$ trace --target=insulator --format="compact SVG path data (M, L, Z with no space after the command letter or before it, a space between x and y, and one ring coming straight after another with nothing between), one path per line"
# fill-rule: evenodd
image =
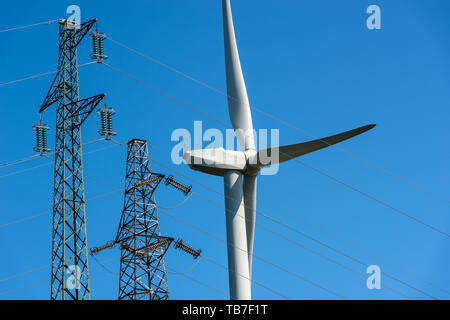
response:
M103 109L100 113L101 117L101 130L104 132L108 131L106 129L106 113Z
M183 243L182 239L178 239L175 243L175 248L178 248L193 256L195 259L199 257L201 253L201 250L197 250L184 243Z
M102 130L98 131L100 135L106 136L106 140L107 139L111 138L109 137L117 134L113 132L112 123L112 115L116 113L115 112L112 108L103 107L97 111L100 115L101 121L101 129Z
M149 179L138 182L135 186L136 187L140 187L154 183L158 181L158 180L163 178L164 177L159 175L154 177L153 177Z
M99 54L98 49L98 43L97 38L98 38L96 34L92 34L92 38L93 52L91 56L91 58L96 59L98 59Z
M99 35L101 36L98 36L99 53L99 56L102 57L104 56L104 49L103 40L104 40L103 36Z
M33 149L37 152L42 154L50 151L50 150L47 146L47 131L50 128L46 125L40 123L32 127L36 130L36 147Z
M90 254L91 256L100 252L106 249L111 248L115 246L115 242L114 241L110 241L105 244L105 245L98 247L94 247L90 249Z
M177 189L181 191L186 195L187 195L191 192L192 186L187 186L175 180L173 176L168 176L170 177L166 178L165 184L168 185L170 185Z
M106 120L107 130L108 132L112 132L112 114L108 112L106 115Z
M38 128L36 128L36 141L37 139L36 144L37 148L41 149L40 148L42 147L41 138L41 130L38 126Z
M44 130L41 131L42 141L42 147L45 151L47 148L47 138L46 131Z
M152 243L145 247L143 249L148 252L148 251L152 250L156 250L156 249L166 245L174 240L173 238L163 238L165 239L158 240L153 243Z
M105 36L100 34L97 34L98 52L98 61L103 60L108 58L104 53L104 42Z
M96 59L97 59L99 63L100 61L108 58L104 53L104 38L106 37L98 33L93 33L92 36L93 54L91 54L91 58Z

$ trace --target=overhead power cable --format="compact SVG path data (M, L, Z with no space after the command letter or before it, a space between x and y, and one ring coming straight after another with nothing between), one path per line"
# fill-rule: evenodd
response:
M337 182L351 190L355 191L371 200L372 200L390 209L395 212L404 216L426 227L447 237L450 237L448 233L421 220L391 205L386 202L379 199L343 181L328 174L321 170L317 169L312 166L305 163L297 159L291 159L294 161L336 182ZM111 69L137 82L142 84L159 93L187 107L192 110L197 112L223 125L228 128L230 128L229 125L206 113L193 106L182 101L136 78L102 61L101 63ZM280 151L279 150L280 154L285 154Z
M4 282L26 275L42 270L51 266L52 265L45 265L28 271L17 274L7 277L3 279L0 279L0 283Z
M335 149L348 155L353 158L377 169L414 187L440 199L449 203L450 203L450 199L447 197L431 190L399 175L375 163L343 149L336 145L332 145L326 141L292 124L258 108L244 102L242 102L251 109L264 115L307 136L321 141ZM161 61L143 53L105 35L105 38L116 44L165 68L204 87L233 100L238 101L238 99L221 90L216 88L181 71Z
M48 162L43 164L38 165L28 168L12 172L9 173L4 175L0 176L0 179L15 175L29 171L39 168L47 166L53 163Z
M0 30L0 33L2 33L19 30L41 25L49 25L53 23L58 21L60 19L55 19L47 21L22 26L10 28L2 30Z
M53 164L53 162L48 162L43 164L42 164L29 168L24 169L22 170L11 172L7 174L0 176L0 179L3 178L14 175L18 174L32 170ZM84 153L84 155L87 155L101 151L112 148L115 145L110 145L108 146L107 146L90 151ZM102 140L106 140L103 138L84 144L83 145L83 146L91 143L97 142ZM45 154L47 158L52 158L47 155L53 154L56 152L50 152L52 153L47 153Z
M224 292L222 290L218 289L215 287L210 285L184 273L182 273L166 265L166 269L170 270L173 274L180 275L189 279L192 281L197 283L214 291L228 298L228 295Z
M27 162L36 158L38 158L41 156L38 154L36 154L29 157L20 159L7 163L0 165L0 169L6 167L12 166L13 165L20 164L26 162Z
M287 296L260 282L253 279L252 279L240 274L236 274L239 276L267 290L285 299L292 300L292 299ZM228 267L214 260L203 255L199 256L205 260L223 269L228 271L229 269ZM333 291L329 290L324 287L319 287L324 290L325 290L330 293L337 296L342 299L346 300L346 298L338 294L337 294ZM312 282L310 283L314 285L318 286L316 283ZM229 297L234 300L236 298L232 296L233 297Z
M41 154L38 154L28 157L16 160L0 165L0 169L6 167L19 164L33 160L42 156ZM84 143L83 146L89 145L90 144L95 143L99 141L105 140L105 138L102 138L98 139ZM53 152L45 153L48 155L57 153L55 151ZM62 148L59 150L63 150L68 148Z
M166 210L172 210L179 207L184 204L188 201L192 194L192 192L187 196L186 196L184 200L183 200L177 204L173 206L169 207L165 207L160 205L157 206L159 207Z
M29 220L45 215L52 213L51 209L50 211L42 212L42 213L27 217L14 221L1 225L0 224L0 229L4 227L12 225ZM115 194L119 192L123 192L123 190L117 190L115 191L103 194L90 198L89 197L86 201L86 203L91 201L103 198Z
M173 274L177 274L181 275L182 274L186 274L194 269L199 263L201 261L203 257L201 255L200 257L194 261L190 267L182 271L174 272L169 272L167 273Z
M46 280L39 281L23 287L17 289L11 290L1 293L0 292L0 296L3 296L18 292L31 287L44 283L50 281L50 279L44 279ZM103 264L116 260L120 259L120 256L119 258L115 258L107 260L102 262ZM96 264L92 266L90 267L92 268L96 267L101 264ZM37 270L41 268L48 267L48 266L49 265L34 269ZM30 273L29 271L28 273Z
M3 86L7 85L24 81L41 77L56 73L60 70L56 70L52 71L27 77L3 83L0 83L0 86ZM98 63L96 61L92 61L92 62L85 63L77 66L79 67L77 68L89 65L94 63Z

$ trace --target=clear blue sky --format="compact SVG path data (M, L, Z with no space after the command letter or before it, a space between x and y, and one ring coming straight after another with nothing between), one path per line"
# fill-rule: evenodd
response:
M375 122L376 128L354 139L338 146L450 199L449 179L450 53L450 3L446 1L361 1L305 1L233 0L232 6L240 55L251 104L316 136L325 136ZM278 175L260 177L258 188L258 210L349 254L439 298L450 298L435 286L449 290L450 239L295 162L282 164ZM221 0L155 0L151 1L9 1L1 4L0 29L65 17L66 6L74 3L81 7L83 21L98 17L100 31L221 90L225 87ZM224 187L220 178L204 175L170 163L171 133L176 128L192 129L194 120L202 120L204 128L226 129L213 121L101 65L80 68L80 93L83 98L105 91L108 103L118 112L113 121L118 139L143 138L160 150L150 152L153 158L221 192ZM301 160L446 232L450 232L450 204L343 153L332 149L305 155ZM388 286L416 299L428 297L382 276L382 290L368 290L363 278L257 226L254 254L349 298L358 299L403 299L383 286ZM32 155L35 142L32 127L38 120L38 110L53 78L49 76L0 87L0 164ZM52 164L9 176L4 175L47 163L49 159L41 158L22 164L0 169L0 225L51 210L54 172ZM177 75L106 40L105 48L110 64L228 123L227 103L224 97ZM55 70L57 66L57 24L0 34L0 83ZM47 265L51 262L51 214L0 228L0 279ZM100 245L114 237L123 205L123 195L115 194L86 204L89 246ZM254 258L253 279L294 299L333 299L337 297ZM85 173L119 188L123 188L126 149L101 142L85 147L85 153L107 146L111 148L84 156ZM169 213L225 239L224 209L193 196L183 205ZM226 248L224 244L172 219L160 212L162 234L182 238L208 256L226 265ZM49 281L8 295L1 294L50 278L50 267L0 283L0 299L49 299ZM169 287L172 299L223 299L222 295L179 275L168 274ZM364 267L258 215L257 223L364 274ZM92 299L117 299L118 277L98 266L90 270ZM188 275L229 294L227 271L202 260ZM308 137L259 113L252 112L255 128L279 128L281 144L307 141ZM194 260L172 248L166 257L167 266L182 271L188 269ZM371 31L366 28L366 9L371 4L380 5L382 14L382 30ZM178 192L161 186L157 195L158 204L170 208L184 199ZM83 127L83 141L98 139L99 122L98 114L92 114ZM105 186L87 177L85 181L86 199L111 191ZM55 148L55 106L45 112L44 121L50 125L50 148ZM281 297L253 284L253 298L258 299L277 299ZM194 183L194 191L222 205L222 197ZM90 41L86 40L79 47L79 63L90 62ZM101 261L120 256L117 249L98 255ZM119 272L117 260L105 265L112 271ZM168 170L153 162L153 170L170 174Z

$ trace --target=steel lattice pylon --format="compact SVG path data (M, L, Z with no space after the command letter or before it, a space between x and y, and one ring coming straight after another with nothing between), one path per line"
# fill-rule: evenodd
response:
M169 296L164 259L164 255L174 238L160 236L160 232L154 193L164 176L164 175L151 172L147 143L145 140L133 139L128 144L126 171L124 208L121 218L118 233L115 242L120 245L121 251L119 286L119 300L129 299L134 300L168 300Z
M40 110L40 114L51 105L57 103L54 187L53 212L52 249L51 299L90 299L90 293L86 225L81 134L81 125L88 116L103 98L103 94L80 100L79 93L77 50L77 46L96 22L95 19L79 25L61 18L59 29L59 48L58 71Z

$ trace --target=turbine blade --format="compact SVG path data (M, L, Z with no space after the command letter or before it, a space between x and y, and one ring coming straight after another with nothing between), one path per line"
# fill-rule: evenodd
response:
M284 162L300 156L306 154L325 148L348 139L372 129L376 125L371 124L338 134L319 139L306 142L261 150L257 154L257 166L265 166ZM278 160L276 155L276 154L278 154Z
M247 249L249 268L249 275L251 281L252 271L252 265L253 249L255 228L256 212L256 203L257 179L257 175L251 176L244 175L243 189L244 197L246 231L247 239Z
M255 150L255 146L252 120L246 88L242 72L235 36L234 27L230 4L230 0L222 0L223 14L224 41L227 87L229 115L231 122L243 151L252 149Z

